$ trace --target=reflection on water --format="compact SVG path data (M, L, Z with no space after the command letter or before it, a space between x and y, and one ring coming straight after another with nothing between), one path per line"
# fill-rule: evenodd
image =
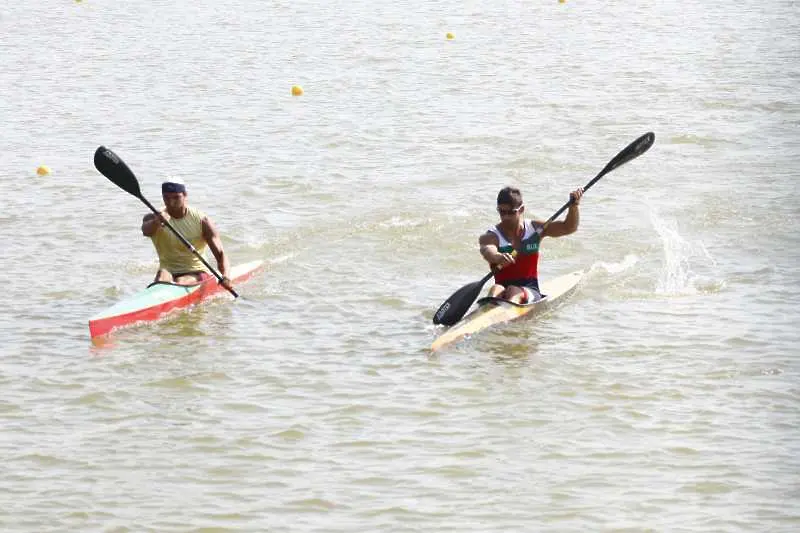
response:
M217 304L212 299L197 305L172 311L155 321L145 321L128 325L114 330L107 335L90 339L92 353L98 355L119 345L124 345L126 339L139 338L150 336L154 339L172 339L190 337L202 337L207 335L206 319L208 314L208 306ZM215 299L219 304L219 298Z

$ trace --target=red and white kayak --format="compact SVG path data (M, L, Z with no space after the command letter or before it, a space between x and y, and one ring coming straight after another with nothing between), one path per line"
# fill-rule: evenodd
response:
M174 310L188 307L227 291L219 284L217 279L213 276L195 285L185 286L169 283L157 283L90 318L89 323L90 337L94 339L104 336L118 328L144 322L154 321ZM230 277L234 284L245 281L264 268L264 261L257 260L232 267Z

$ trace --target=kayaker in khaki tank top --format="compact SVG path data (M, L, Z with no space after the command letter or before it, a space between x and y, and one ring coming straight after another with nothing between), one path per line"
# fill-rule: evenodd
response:
M141 228L143 235L149 237L155 246L159 259L159 267L154 282L166 282L184 285L192 285L210 276L206 267L163 223L167 221L202 254L208 246L216 259L218 268L223 279L220 283L227 288L231 288L231 280L227 277L230 270L230 263L225 253L218 233L212 221L201 210L188 206L186 186L178 180L162 182L162 196L165 207L158 216L151 212L144 216Z

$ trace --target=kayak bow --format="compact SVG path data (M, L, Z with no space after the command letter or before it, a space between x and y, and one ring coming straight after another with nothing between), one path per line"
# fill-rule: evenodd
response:
M90 337L94 339L109 334L112 330L138 323L154 321L174 310L188 307L210 298L225 290L213 276L197 284L185 286L171 283L155 283L144 290L116 304L89 319ZM244 282L265 267L263 261L257 260L233 267L229 276L233 283Z
M435 352L494 325L507 322L529 314L536 315L548 309L572 293L576 288L584 275L584 271L576 271L543 283L540 287L543 298L530 304L516 304L500 298L486 297L477 301L478 308L473 311L452 327L447 330L432 343L431 350Z

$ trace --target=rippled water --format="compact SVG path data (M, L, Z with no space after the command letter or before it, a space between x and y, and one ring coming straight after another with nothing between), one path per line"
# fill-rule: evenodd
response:
M0 531L794 531L800 528L798 342L798 179L800 175L800 19L796 2L609 3L285 2L71 2L8 3L0 12L0 106L3 261L7 283L0 301L0 455ZM542 277L586 268L585 283L564 305L548 315L497 327L433 357L431 314L448 295L486 271L476 250L477 236L494 222L493 198L506 183L522 187L529 212L545 219L628 143L646 131L655 131L657 143L647 154L612 172L586 194L579 233L543 244ZM264 258L268 270L244 286L237 302L218 300L154 324L121 331L104 347L89 343L87 317L144 287L155 272L154 252L137 228L146 208L102 177L91 164L100 143L114 149L138 175L145 196L155 203L163 176L179 175L189 183L190 201L211 214L235 263ZM51 175L36 176L38 165L50 166Z

